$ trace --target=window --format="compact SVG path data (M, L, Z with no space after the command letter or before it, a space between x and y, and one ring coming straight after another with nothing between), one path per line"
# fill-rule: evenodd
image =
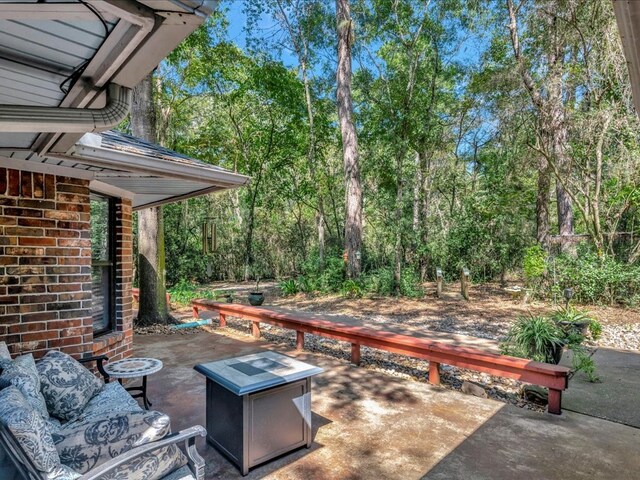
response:
M92 301L92 312L94 334L104 333L112 329L112 318L114 310L115 256L115 211L113 199L91 192L90 199L91 207L90 211L91 215Z

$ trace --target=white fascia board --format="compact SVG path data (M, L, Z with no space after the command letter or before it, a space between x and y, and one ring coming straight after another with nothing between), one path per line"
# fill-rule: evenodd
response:
M87 170L60 166L47 163L36 162L0 156L0 167L18 170L25 171L63 176L88 180L93 180L95 176L95 172Z
M249 181L249 177L244 175L202 167L195 165L180 164L172 161L101 147L76 144L66 156L50 155L50 157L80 160L88 164L112 169L129 171L165 177L197 181L230 188L238 187L244 185Z
M165 198L161 200L140 205L134 206L132 210L137 211L142 210L148 208L190 199L195 197L204 195L222 190L224 190L224 188L217 186L213 186L208 188L197 190L180 195Z
M91 181L89 186L90 190L107 195L114 197L118 197L133 200L135 197L135 193L117 187L101 181L95 179Z

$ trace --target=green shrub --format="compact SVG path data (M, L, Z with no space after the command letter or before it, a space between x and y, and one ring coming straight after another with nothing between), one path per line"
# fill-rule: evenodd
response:
M394 294L394 277L392 269L388 268L381 268L364 276L365 291L384 296L390 296Z
M297 294L300 290L298 285L295 279L288 279L279 283L279 287L284 296L288 296Z
M344 279L344 262L341 256L333 255L327 255L324 262L324 266L321 266L318 258L312 258L303 265L303 275L299 277L300 289L305 292L311 292L318 291L322 293L335 293L340 292ZM302 278L304 282L304 286L300 281Z
M523 269L527 283L534 284L540 280L545 273L547 265L547 255L540 245L536 245L526 249L523 261Z
M297 280L297 284L300 291L306 293L311 293L315 291L315 285L313 281L313 280L306 276L299 276Z
M340 291L341 295L350 298L359 298L363 296L364 292L364 287L362 283L358 281L348 279L343 282L342 286Z
M559 291L569 288L574 288L574 300L580 303L633 305L640 296L640 266L623 263L610 256L598 257L592 249L582 246L578 250L578 256L561 255L554 260L551 266L555 271L555 280Z
M592 319L589 325L589 331L591 336L593 340L597 340L601 337L602 333L602 324L596 320Z
M501 350L503 354L510 355L547 363L556 363L556 352L564 346L564 333L553 320L542 316L529 316L527 317L519 317L516 322L509 331L504 342L501 343Z
M363 282L364 284L364 289L368 292L384 296L391 296L396 294L395 289L395 285L394 272L392 268L388 267L379 269L364 276ZM424 296L424 290L420 284L419 277L413 270L406 268L401 272L400 289L400 295L413 298L418 298Z
M400 289L401 295L406 297L413 298L420 298L424 296L424 290L420 282L419 275L415 271L411 269L405 268L402 272L400 285Z
M178 283L168 290L172 301L173 302L183 306L189 305L192 300L198 298L204 298L214 300L218 300L223 294L219 292L206 289L200 289L192 282L182 278Z
M181 279L181 280L170 289L169 288L169 293L172 301L178 304L183 305L189 304L194 298L197 298L197 287L191 282L185 279Z

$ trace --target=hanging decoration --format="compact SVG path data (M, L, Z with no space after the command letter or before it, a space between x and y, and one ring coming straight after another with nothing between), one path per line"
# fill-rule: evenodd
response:
M214 252L217 248L217 230L216 226L215 219L211 218L206 218L201 227L203 253L206 255Z

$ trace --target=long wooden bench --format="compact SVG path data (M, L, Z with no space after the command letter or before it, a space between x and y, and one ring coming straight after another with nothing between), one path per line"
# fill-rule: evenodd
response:
M252 321L252 330L254 337L260 338L260 323L265 323L297 331L296 344L298 349L304 349L304 334L308 333L351 343L351 362L357 365L360 363L360 347L366 346L422 359L429 360L429 383L440 384L440 363L487 373L496 376L512 378L527 383L543 386L549 388L548 411L555 414L561 414L561 401L562 391L568 388L569 368L486 352L477 349L452 345L444 342L357 326L327 320L298 317L293 313L278 312L269 309L235 304L220 303L204 299L192 300L193 315L197 318L201 310L215 311L220 315L220 327L225 327L227 315Z

